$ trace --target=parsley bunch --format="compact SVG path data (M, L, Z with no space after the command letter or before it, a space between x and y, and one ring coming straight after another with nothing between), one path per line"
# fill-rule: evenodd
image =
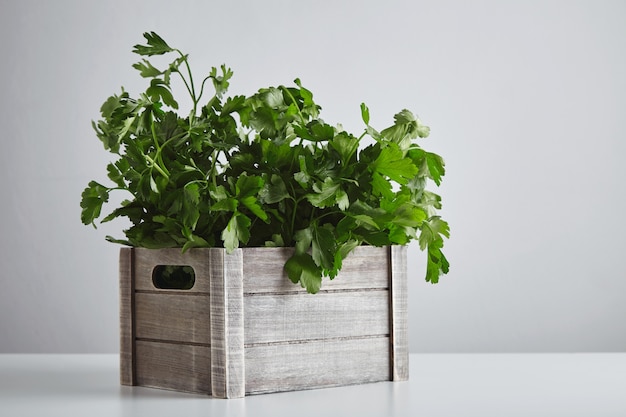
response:
M210 71L197 89L186 54L168 45L156 32L144 33L147 45L135 45L133 52L143 56L171 54L176 57L165 70L158 69L145 58L132 66L151 82L145 92L134 98L124 91L107 99L101 108L102 119L92 125L105 148L118 158L106 167L113 186L106 186L92 180L82 194L81 219L84 224L94 224L113 190L127 191L131 196L100 221L105 222L121 216L127 217L133 225L125 231L125 241L106 236L112 242L147 248L180 247L184 251L190 248L224 246L228 252L240 246L295 246L294 254L284 265L289 278L315 294L320 288L323 276L334 278L341 268L343 259L357 246L365 244L380 246L408 243L418 238L420 248L428 253L426 280L435 283L450 267L442 251L444 237L449 237L449 225L436 214L441 207L441 197L425 188L429 179L439 186L445 172L443 158L422 148L414 140L428 136L429 128L407 109L395 115L393 125L379 132L369 125L369 109L362 103L361 114L366 127L359 137L324 122L319 116L321 107L313 101L313 94L296 79L294 85L262 88L255 95L224 97L233 71L223 65ZM172 91L171 76L180 77L192 101L192 110L186 118L177 114L178 104ZM199 102L209 81L216 92L204 105ZM374 139L369 146L361 147L361 141L366 135Z

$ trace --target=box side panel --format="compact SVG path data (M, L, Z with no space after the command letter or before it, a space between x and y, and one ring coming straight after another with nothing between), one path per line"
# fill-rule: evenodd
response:
M133 315L134 305L133 252L133 248L121 248L119 256L119 285L120 319L120 383L123 385L135 385L135 371L134 360L135 356L134 349L134 320Z
M130 300L139 305L130 307L130 347L129 375L133 384L192 392L204 392L220 398L238 398L246 394L314 388L408 378L408 339L406 333L406 252L396 254L389 248L358 247L345 262L343 270L334 281L325 280L322 291L316 295L308 295L299 286L293 285L283 273L283 264L292 252L285 248L248 248L229 254L219 248L190 250L182 259L180 249L157 250L133 249L138 252L127 260L136 266L130 270L136 289L122 290L123 261L120 255L120 290L130 294ZM157 265L191 265L196 273L196 285L189 291L157 290L152 283L152 270Z
M390 380L389 337L355 339L314 341L302 343L259 345L247 347L245 351L246 371L246 393L251 394L308 389Z
M211 391L210 368L210 348L206 346L188 345L137 340L136 349L137 384L142 386L175 390L180 391L206 394L210 395Z
M296 292L305 293L304 289L290 281L283 269L285 263L293 253L293 248L246 248L243 252L244 259L243 266L244 292L248 294L255 293L273 292L277 293ZM388 272L386 267L388 260L387 248L380 248L369 246L361 246L354 249L343 263L342 269L336 278L332 280L325 278L322 284L322 290L332 290L378 288L383 289L389 287Z
M135 297L136 331L136 337L142 339L154 339L166 341L189 342L210 345L210 308L208 295L194 295L145 292L136 292Z
M389 294L387 290L358 291L319 293L315 295L295 293L277 295L269 294L244 297L245 320L244 331L246 344L298 341L316 339L356 337L365 336L389 336Z
M180 248L151 249L139 248L135 248L135 288L138 290L144 290L162 292L167 292L172 290L161 290L155 287L152 280L152 276L154 268L159 265L187 265L193 267L195 274L195 285L189 290L176 290L186 294L195 293L208 293L210 288L209 279L208 249L191 249L182 254Z

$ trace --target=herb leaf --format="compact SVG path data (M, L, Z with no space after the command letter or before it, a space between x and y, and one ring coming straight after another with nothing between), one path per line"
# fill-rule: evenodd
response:
M132 225L124 231L126 239L106 238L112 242L149 248L178 247L184 251L194 247L224 246L229 253L241 246L290 246L296 249L284 266L289 279L312 293L319 292L323 277L336 278L345 258L357 246L364 244L379 246L408 243L417 240L421 249L427 252L426 280L434 283L449 270L449 263L442 251L444 239L449 237L449 225L436 213L441 207L441 197L427 188L430 181L439 186L445 174L445 164L440 156L422 149L416 142L431 132L413 113L405 109L395 114L391 126L379 131L370 125L370 109L363 103L359 106L365 129L360 136L347 132L340 125L332 126L320 118L321 108L298 78L292 86L265 86L252 95L226 96L233 74L226 65L212 68L199 84L195 85L187 55L168 45L156 32L146 32L144 44L135 45L133 51L141 57L133 66L146 81L146 91L134 97L124 90L107 98L100 108L101 119L91 123L99 140L116 159L106 166L110 187L91 180L81 195L81 221L94 227L111 192L121 191L133 196L102 218L101 223L125 216ZM193 108L186 116L177 113L180 97L173 87L181 85ZM170 54L172 58L168 66L155 67L149 57ZM203 99L205 88L213 86L213 96ZM359 148L367 135L374 144ZM179 77L180 84L173 83L172 77Z
M94 222L100 215L103 203L107 202L109 197L109 189L94 181L90 181L87 188L86 187L82 194L81 207L82 208L81 215L81 221L86 225L91 224L96 227Z
M161 55L165 53L173 51L161 37L154 32L147 32L143 35L146 40L148 45L147 46L138 44L134 46L133 52L142 55L150 56L157 55Z

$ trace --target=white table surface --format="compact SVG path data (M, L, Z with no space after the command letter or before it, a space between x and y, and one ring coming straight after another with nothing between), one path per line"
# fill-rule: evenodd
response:
M463 416L498 417L519 416L530 417L549 416L626 417L626 353L603 354L419 354L410 356L410 381L398 383L387 382L345 387L253 396L243 399L221 400L203 396L137 387L123 387L118 384L118 355L0 355L0 417L37 416L108 416L158 416L181 417L204 416L288 416L292 417L373 416L409 416L414 417Z

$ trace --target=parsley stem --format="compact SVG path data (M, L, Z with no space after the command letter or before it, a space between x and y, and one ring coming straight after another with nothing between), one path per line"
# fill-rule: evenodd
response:
M162 159L161 152L162 148L158 142L158 135L157 137L155 122L153 113L150 113L150 121L152 137L155 145L156 150L155 161L151 159L151 162L164 177L169 180L170 174L165 165ZM146 155L148 158L150 157Z
M191 127L191 125L196 116L197 109L197 105L199 101L199 97L196 97L194 84L192 72L187 58L180 50L176 49L176 50L183 60L189 77L189 83L185 78L180 71L177 71L184 83L189 93L193 103L193 109L191 113L189 122Z
M295 105L303 125L306 125L306 120L303 115L294 97L291 93L285 86L281 86L281 87L285 93L286 92L287 94L291 99L294 105Z
M201 84L201 87L200 92L198 96L198 101L200 100L203 94L206 81L212 78L212 76L208 75L210 76L205 77Z
M153 160L150 156L146 154L145 157L150 163L152 168L156 169L163 177L169 180L169 174L164 171L160 165Z
M212 166L209 175L210 178L214 187L217 187L216 171L217 165L217 160L221 151L215 148L211 156Z
M294 199L294 207L292 213L291 225L290 236L294 237L295 233L295 226L296 216L298 212L298 208L300 203L305 197L306 196L303 196L298 199Z

